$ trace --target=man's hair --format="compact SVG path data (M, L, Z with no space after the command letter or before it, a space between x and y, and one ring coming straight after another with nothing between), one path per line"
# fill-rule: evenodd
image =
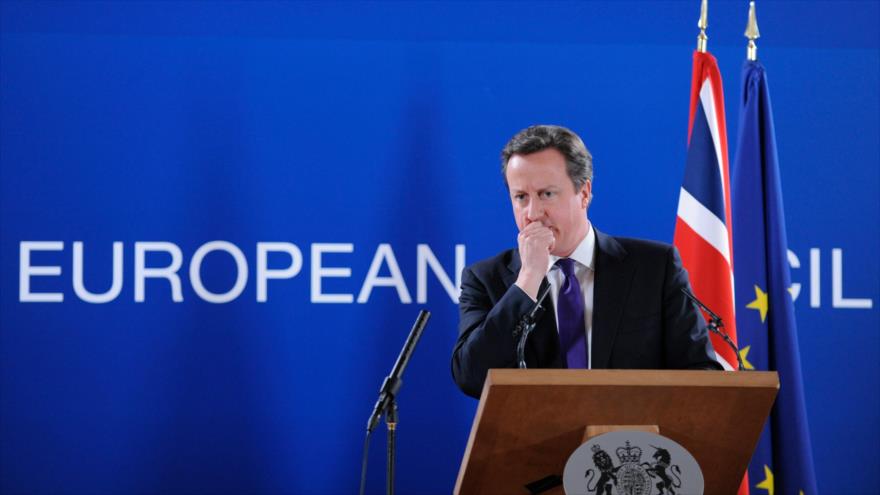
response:
M550 148L556 149L564 156L566 163L566 170L576 192L580 190L587 181L591 181L593 177L592 157L579 136L572 131L564 127L552 125L535 125L522 130L510 139L501 152L501 173L507 186L506 171L509 160L514 154L525 155L541 151Z

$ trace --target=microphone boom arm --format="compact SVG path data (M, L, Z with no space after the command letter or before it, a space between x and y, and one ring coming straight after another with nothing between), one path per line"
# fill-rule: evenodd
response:
M738 371L744 371L745 369L743 361L738 348L726 332L722 331L723 325L722 318L713 312L693 295L690 291L683 287L681 290L696 306L704 311L711 317L706 327L713 333L720 336L733 350L738 362Z

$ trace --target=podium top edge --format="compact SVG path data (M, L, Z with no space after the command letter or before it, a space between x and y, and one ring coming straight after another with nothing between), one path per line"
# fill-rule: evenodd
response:
M493 386L636 386L717 387L754 388L779 388L779 380L778 373L774 371L747 371L743 372L702 370L606 370L548 369L490 369L486 381L486 388Z

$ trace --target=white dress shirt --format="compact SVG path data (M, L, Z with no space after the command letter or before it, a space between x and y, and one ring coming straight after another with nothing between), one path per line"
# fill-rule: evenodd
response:
M586 340L590 355L588 362L588 370L592 365L592 347L591 343L592 329L593 299L595 272L595 258L596 236L591 224L586 236L569 256L574 261L575 275L579 283L584 300ZM550 293L553 303L555 309L559 291L564 283L564 272L560 269L552 269L560 257L551 254L547 277L551 288ZM556 316L557 329L559 328L558 311L553 311Z

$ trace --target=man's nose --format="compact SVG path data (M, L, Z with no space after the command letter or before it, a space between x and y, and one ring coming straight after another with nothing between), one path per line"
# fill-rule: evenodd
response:
M530 222L537 221L542 219L544 215L544 211L543 207L540 203L540 201L534 200L529 202L526 214L527 214L527 218Z

